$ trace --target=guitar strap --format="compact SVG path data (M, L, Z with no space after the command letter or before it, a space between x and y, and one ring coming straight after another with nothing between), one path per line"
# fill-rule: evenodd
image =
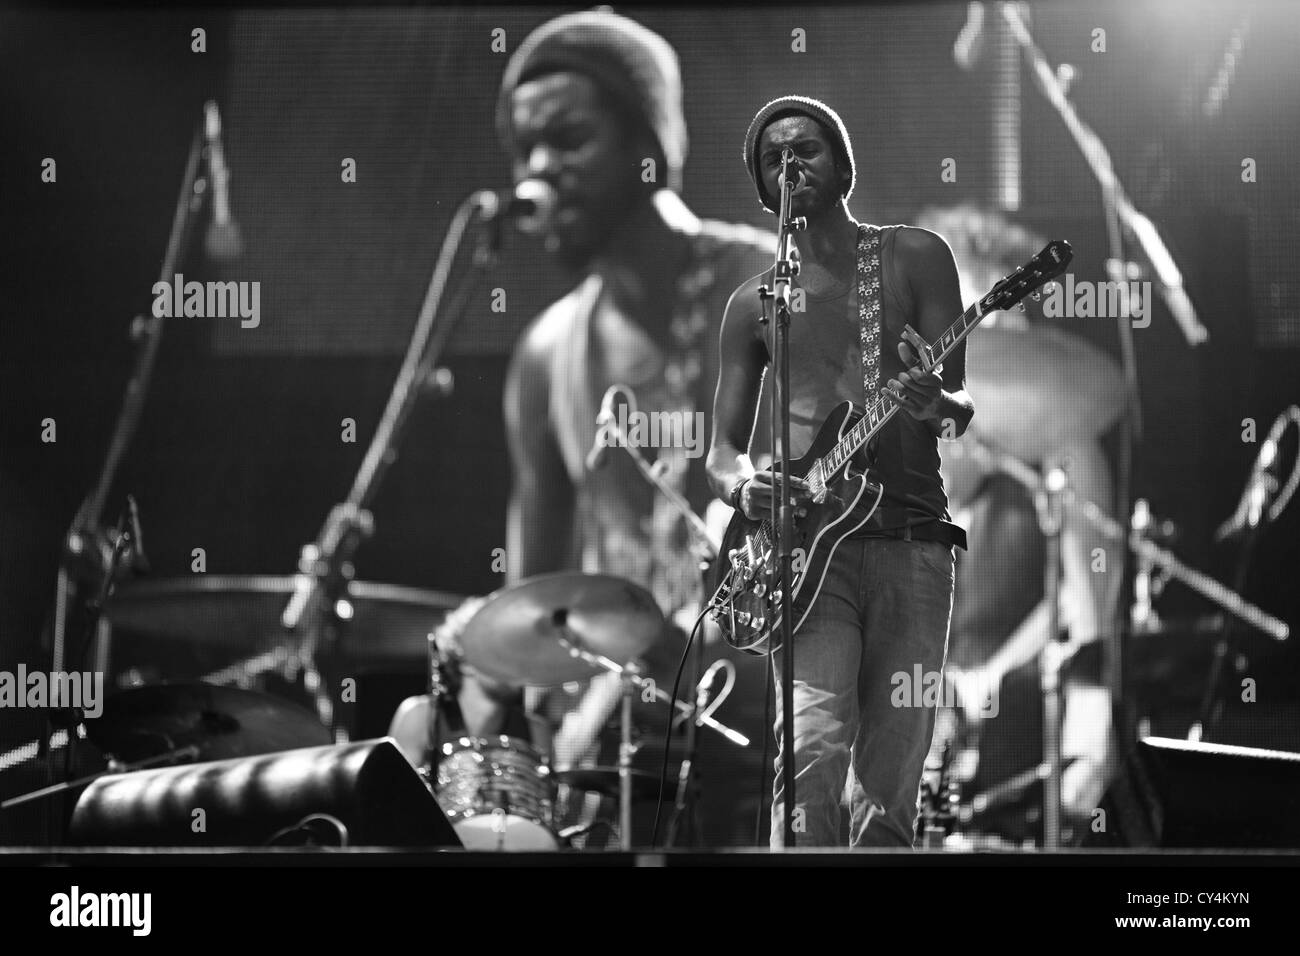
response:
M861 351L865 400L869 404L880 391L881 350L883 318L880 250L882 228L860 223L858 231L857 285ZM936 540L965 549L967 545L965 531L948 520L932 517L918 517L905 508L882 505L876 511L867 529L857 534L873 537L883 534L908 540Z
M865 399L869 405L879 390L882 309L881 307L881 267L880 262L881 228L872 225L859 224L857 250L857 287L862 363Z

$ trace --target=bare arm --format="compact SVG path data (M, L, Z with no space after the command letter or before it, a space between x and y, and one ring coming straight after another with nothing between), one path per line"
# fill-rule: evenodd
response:
M896 236L895 258L907 279L914 303L917 332L931 344L941 337L962 312L959 277L951 251L944 240L928 230L905 227ZM943 364L942 374L905 372L888 384L891 389L902 396L902 405L913 417L926 422L935 434L946 439L956 438L964 433L974 415L974 402L965 388L966 347L963 341ZM915 364L918 358L906 343L899 343L899 355L907 365Z
M713 409L714 432L706 464L711 487L718 497L729 504L731 491L739 480L752 477L755 471L747 452L755 420L765 362L765 349L757 333L758 296L759 278L754 278L737 288L728 301L721 328L719 374Z
M574 493L549 424L549 362L540 327L533 327L518 346L507 373L504 392L504 416L513 477L507 515L507 585L533 575L564 568L571 563ZM520 704L521 690L466 667L458 699L467 731L476 737L501 732L510 706Z
M506 375L504 409L507 439L514 476L507 514L507 583L513 584L525 577L571 567L573 560L573 524L575 493L550 426L550 383L548 353L536 328L521 342Z

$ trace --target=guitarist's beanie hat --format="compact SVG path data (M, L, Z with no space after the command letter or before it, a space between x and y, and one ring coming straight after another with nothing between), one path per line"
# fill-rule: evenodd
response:
M751 122L746 135L743 154L744 163L758 191L760 202L767 211L777 213L780 202L766 190L758 167L759 159L757 152L758 141L767 127L778 119L798 115L810 117L821 125L830 139L840 165L848 170L847 186L842 195L845 200L851 195L856 181L856 171L850 137L840 116L826 104L813 98L796 95L788 95L773 100L760 109Z
M607 11L596 10L563 15L542 24L522 41L505 68L498 101L497 124L501 142L513 151L511 97L517 86L545 74L571 71L587 75L624 110L646 125L655 137L664 157L666 185L677 192L681 190L681 175L687 152L687 138L680 69L677 56L665 39L635 21Z

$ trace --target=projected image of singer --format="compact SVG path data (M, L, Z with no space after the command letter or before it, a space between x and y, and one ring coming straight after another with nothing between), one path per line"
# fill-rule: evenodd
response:
M688 145L677 56L665 39L629 19L606 12L583 12L546 21L521 43L505 68L496 123L519 184L538 179L555 190L554 209L534 227L543 232L547 249L575 278L573 290L537 316L517 343L507 376L503 403L514 478L508 513L507 586L531 576L570 568L620 575L649 589L670 621L689 626L700 606L702 581L682 517L641 477L627 453L598 441L597 418L603 394L612 383L629 386L642 413L670 412L686 427L658 447L639 448L701 514L711 498L704 469L707 434L700 427L716 375L718 323L730 290L770 260L774 242L756 229L699 220L678 197ZM596 759L602 730L620 699L617 675L601 675L577 691L528 689L527 695L467 672L457 697L468 733L500 734L524 712L530 715L534 742L553 753L557 769ZM582 825L571 816L559 823Z
M856 179L851 140L839 116L822 102L795 95L771 101L755 115L745 140L743 158L765 209L777 212L783 151L792 150L791 177L802 183L792 194L792 215L806 217L807 229L792 234L802 264L794 288L803 290L805 307L790 324L791 457L802 456L833 409L847 399L860 408L887 387L903 409L880 431L875 470L885 489L883 501L868 524L839 545L820 592L795 640L794 725L797 809L803 810L799 846L825 846L840 843L841 796L852 784L850 843L854 846L911 846L914 840L920 779L933 732L935 708L912 698L895 707L893 674L941 674L953 592L954 546L965 547L965 534L951 522L939 466L938 437L963 433L975 411L964 387L964 344L944 364L941 374L904 371L918 359L899 335L907 323L929 342L938 338L962 312L956 266L945 240L927 230L903 226L878 227L857 222L846 207ZM740 285L725 308L709 470L715 493L755 519L769 516L772 473L755 470L744 450L758 410L761 383L771 353L770 328L762 323L758 286L774 282L771 270ZM774 848L783 844L782 753L778 752L771 841ZM809 487L801 481L795 487L800 508L809 502ZM778 706L776 738L780 742L782 715Z

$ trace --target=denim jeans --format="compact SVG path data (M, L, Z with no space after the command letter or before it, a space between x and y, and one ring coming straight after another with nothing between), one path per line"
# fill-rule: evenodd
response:
M840 843L841 798L847 796L851 810L849 841L853 847L910 847L914 843L920 780L933 733L936 707L922 705L922 688L912 688L917 674L940 675L944 664L954 585L954 550L939 542L867 538L841 542L820 594L794 639L795 775L795 834L797 846L833 846ZM777 677L777 751L771 838L772 848L782 848L784 834L782 764L781 652L772 655Z

